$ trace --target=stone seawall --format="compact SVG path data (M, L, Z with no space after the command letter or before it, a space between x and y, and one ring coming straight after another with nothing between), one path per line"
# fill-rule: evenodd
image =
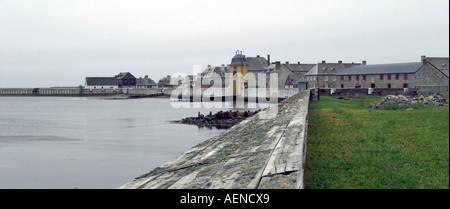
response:
M146 188L151 189L193 189L197 188L214 189L224 188L237 189L260 189L269 188L278 189L282 188L291 189L300 189L304 188L303 177L303 169L306 147L309 101L310 93L308 89L299 93L278 104L277 108L266 109L234 126L221 134L195 146L175 159L151 171L120 187L122 189Z

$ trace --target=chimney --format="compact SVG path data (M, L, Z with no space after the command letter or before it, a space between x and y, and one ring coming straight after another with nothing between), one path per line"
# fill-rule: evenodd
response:
M344 62L341 60L339 60L338 63L341 64Z
M267 57L267 66L271 65L270 64L270 54L268 54Z
M276 67L275 69L279 69L281 62L280 61L276 61L275 63Z
M427 62L427 58L426 55L422 55L421 58L422 63L425 64Z
M326 60L322 60L322 64L325 64L326 62Z
M257 58L261 57L259 56L261 55L257 55Z
M289 64L289 61L286 61L285 64Z
M212 65L207 65L208 68L212 67L210 66Z
M298 65L300 65L300 61L298 61Z
M367 63L367 61L362 61L362 65L366 65Z

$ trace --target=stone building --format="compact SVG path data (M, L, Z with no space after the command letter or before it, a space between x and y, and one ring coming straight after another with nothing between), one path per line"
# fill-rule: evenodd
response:
M422 62L400 63L388 64L366 65L354 66L349 68L342 72L337 74L337 88L345 89L352 88L416 88L420 86L448 86L449 78L446 74L427 61Z
M448 76L449 76L449 58L447 57L428 57L424 55L420 57L422 58L421 59L422 63L430 62L432 65L441 71Z
M343 63L342 61L338 61L338 63L327 63L325 60L320 63L318 63L312 67L312 68L309 72L305 74L306 79L308 83L308 88L322 88L320 89L339 88L336 84L337 80L338 80L336 75L353 66L365 66L367 61L363 61L361 65L361 63Z
M299 88L305 90L307 87L307 83L305 75L313 66L312 64L300 64L300 62L292 63L286 62L281 64L280 60L272 63L268 66L265 69L266 74L274 73L278 73L278 89L295 89ZM269 84L266 85L269 86Z

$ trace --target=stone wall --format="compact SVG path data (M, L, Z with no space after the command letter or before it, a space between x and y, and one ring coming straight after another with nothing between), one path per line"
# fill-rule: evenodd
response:
M449 86L449 78L443 73L435 68L429 63L428 63L423 66L412 76L411 83L411 87L424 86Z
M285 100L274 107L266 109L234 126L221 134L195 146L175 159L151 171L120 187L122 189L142 188L155 189L192 189L196 188L209 189L255 189L266 188L281 189L304 188L303 179L303 170L306 148L309 99L309 90L299 93Z

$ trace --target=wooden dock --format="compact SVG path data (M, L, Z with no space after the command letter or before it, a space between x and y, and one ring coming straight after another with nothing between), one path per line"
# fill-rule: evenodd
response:
M194 188L215 189L223 188L238 189L258 189L271 188L300 189L304 188L303 177L303 170L306 148L308 113L310 93L309 90L299 93L279 103L277 107L264 110L234 126L221 134L195 146L175 159L118 188L123 189L143 188L148 189L190 189Z

